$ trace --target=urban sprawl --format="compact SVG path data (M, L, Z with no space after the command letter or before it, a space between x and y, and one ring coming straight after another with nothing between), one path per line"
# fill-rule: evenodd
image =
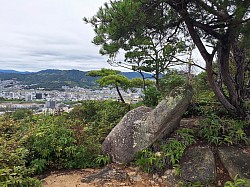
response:
M23 85L19 82L15 80L0 80L0 97L2 100L0 103L0 114L10 111L14 111L18 109L32 109L36 113L47 113L45 112L54 113L60 111L68 112L74 107L68 103L75 103L86 100L105 100L109 99L114 100L119 100L118 94L115 89L105 88L96 89L96 90L78 87L71 88L67 86L62 86L62 91L55 90L47 92L45 88L27 89L27 85ZM142 94L141 89L137 89L134 93L130 91L126 92L121 91L124 98L126 102L131 103L138 102L141 98Z

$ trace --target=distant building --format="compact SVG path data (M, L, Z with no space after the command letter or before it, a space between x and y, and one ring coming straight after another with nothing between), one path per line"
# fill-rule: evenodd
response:
M56 105L56 102L54 101L46 101L45 106L45 108L49 108L54 109Z
M42 99L43 97L42 98L42 93L36 93L35 98L38 99Z
M28 94L26 95L25 96L25 101L27 102L32 101L32 95Z

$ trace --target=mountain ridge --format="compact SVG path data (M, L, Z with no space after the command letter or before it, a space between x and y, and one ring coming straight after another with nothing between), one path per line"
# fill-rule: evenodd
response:
M90 71L70 70L48 69L45 70L43 70L36 72L26 72L26 73L13 70L0 70L0 80L6 80L15 79L25 85L28 85L27 88L44 88L50 90L55 89L59 90L62 89L62 86L67 86L72 87L77 86L87 88L94 88L98 87L98 85L95 81L99 78L97 77L85 76ZM141 78L140 74L136 72L122 72L120 73L130 79L135 78ZM145 73L146 77L150 77L152 75Z

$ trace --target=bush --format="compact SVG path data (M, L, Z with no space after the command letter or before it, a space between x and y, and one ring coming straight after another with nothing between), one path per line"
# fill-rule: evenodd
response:
M40 186L41 184L39 180L32 178L32 176L35 172L34 168L27 166L27 162L29 151L25 146L27 138L29 135L30 131L26 131L27 129L24 124L19 123L21 122L16 122L11 119L5 119L3 116L0 121L0 130L1 134L0 135L0 186L5 187L14 186Z
M151 86L147 87L144 93L143 100L143 104L149 107L153 107L158 105L158 104L161 99L161 95L160 91L157 90L155 86Z
M164 172L165 169L171 166L174 167L178 167L180 160L184 153L185 149L189 144L185 144L189 141L184 139L182 139L186 141L180 141L176 139L169 139L167 144L163 144L161 145L159 150L157 151L154 150L153 146L139 152L136 157L135 164L139 167L145 172L151 173L153 172L157 172L159 173ZM186 133L186 137L188 136ZM188 140L190 141L192 138Z
M114 101L84 101L81 106L76 107L72 112L70 115L72 119L76 119L80 121L85 121L87 125L85 126L84 131L86 136L91 137L92 137L93 141L95 141L102 142L104 139L112 129L128 111L129 109L129 105L120 102Z
M57 116L45 115L23 116L19 119L13 119L13 116L8 114L0 118L0 186L38 186L42 183L31 177L35 174L39 174L50 168L81 168L102 166L109 162L108 156L100 156L101 152L101 144L103 140L111 130L128 110L128 106L118 102L108 101L98 102L100 101L90 101L82 103L84 104L69 114L62 114Z
M232 145L234 144L245 143L245 145L249 141L244 130L244 128L248 126L247 122L245 121L236 120L230 119L225 119L221 118L214 114L211 114L204 119L199 122L199 135L210 143L217 145L226 144Z
M28 116L32 116L32 113L34 113L30 110L24 109L20 109L16 110L13 114L13 118L14 120L18 120L26 118Z
M184 86L187 78L185 75L180 74L179 75L177 71L172 71L165 75L160 81L160 90L163 95L161 96L165 97L165 96L170 94L172 90L176 89L174 88L182 87Z
M41 164L45 166L40 167L38 168L44 168L47 166L57 168L80 168L85 167L92 166L92 159L100 153L100 147L95 144L91 146L91 154L89 154L89 147L85 145L80 145L77 143L82 141L76 138L84 138L82 137L77 137L74 132L74 128L77 124L77 122L69 120L63 116L42 116L36 123L36 128L28 139L27 146L30 151L29 157L32 164L34 164L34 160L37 160L36 165L37 166ZM40 161L43 160L47 161L45 163Z

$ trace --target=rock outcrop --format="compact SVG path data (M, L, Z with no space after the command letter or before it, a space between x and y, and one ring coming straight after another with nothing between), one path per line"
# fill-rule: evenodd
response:
M129 162L133 160L137 152L142 150L146 148L152 144L156 140L170 133L179 126L180 121L181 117L186 110L191 99L193 94L191 87L188 87L184 90L180 90L171 96L167 98L160 102L153 111L150 107L139 107L127 113L119 123L112 130L109 134L104 141L102 145L103 152L111 156L113 161L119 163L125 163Z
M191 147L186 150L180 164L181 168L181 176L185 181L192 182L200 182L203 184L216 181L216 168L215 159L213 153L209 147L205 147L196 146L192 147Z
M220 159L225 167L229 173L230 177L233 178L237 175L241 178L245 178L249 180L250 182L250 153L248 152L244 152L244 149L242 149L238 147L232 147L234 146L230 147L220 147L218 150L218 152Z

